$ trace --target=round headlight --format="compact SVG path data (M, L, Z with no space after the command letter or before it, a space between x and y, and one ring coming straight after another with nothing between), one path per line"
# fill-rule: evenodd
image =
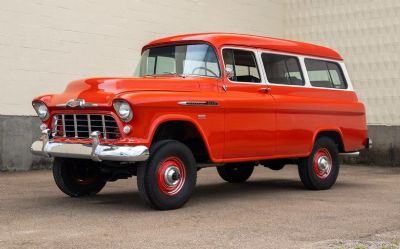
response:
M127 102L123 101L118 101L114 102L114 108L118 115L123 121L127 122L131 120L133 116L133 114L130 106Z
M40 119L45 120L49 117L49 114L47 106L42 102L35 102L34 101L33 106L36 112Z
M118 112L119 116L123 119L127 119L129 116L131 112L130 106L126 103L121 103L119 107Z

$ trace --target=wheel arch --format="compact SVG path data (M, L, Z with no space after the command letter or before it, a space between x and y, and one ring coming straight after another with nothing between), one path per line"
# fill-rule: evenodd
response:
M193 153L197 162L214 161L211 151L211 149L206 136L203 130L196 120L188 116L182 115L168 115L157 118L153 124L150 131L150 146L158 141L165 139L170 139L179 141L185 144Z
M321 137L327 137L333 140L337 146L339 153L344 152L345 152L345 146L343 138L343 135L340 129L334 128L325 128L323 129L317 130L314 134L313 138L312 142L313 141L312 145L309 151L311 152L314 145L317 139Z

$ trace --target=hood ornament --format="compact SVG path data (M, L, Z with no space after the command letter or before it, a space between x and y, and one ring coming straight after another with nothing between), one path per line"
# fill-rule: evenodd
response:
M79 107L81 108L88 107L95 107L98 105L96 104L90 103L86 103L84 99L72 99L66 102L68 103L65 104L59 104L55 106L60 107L75 108Z
M75 107L83 107L85 104L85 100L83 99L73 99L69 100L66 104L66 107L74 108Z

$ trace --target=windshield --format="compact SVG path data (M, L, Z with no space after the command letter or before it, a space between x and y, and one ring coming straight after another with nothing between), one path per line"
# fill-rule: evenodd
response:
M135 72L135 76L146 76L169 75L192 75L212 77L220 77L220 71L217 58L214 49L210 46L206 44L194 44L190 45L174 45L150 48L144 51Z

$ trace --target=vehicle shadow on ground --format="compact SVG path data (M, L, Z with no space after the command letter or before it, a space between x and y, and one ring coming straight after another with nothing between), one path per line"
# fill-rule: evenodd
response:
M195 192L192 199L199 200L203 202L226 199L226 200L239 198L244 195L249 196L259 196L261 195L265 198L272 197L270 198L275 198L277 193L280 195L285 194L290 194L304 192L312 192L304 187L300 180L276 179L272 179L270 180L253 180L243 183L233 184L224 182L213 184L201 185L196 187ZM334 186L334 188L351 188L355 183L343 182L337 182Z
M200 202L202 203L213 202L227 202L236 200L244 196L251 197L276 198L277 194L280 196L289 195L296 193L301 194L301 192L313 192L306 189L299 180L277 179L269 180L252 180L245 183L235 184L223 182L208 184L201 184L197 185L190 201L192 204ZM56 196L48 197L41 199L42 204L55 205L62 208L87 209L94 211L107 211L112 210L125 211L129 212L151 210L140 197L138 191L131 191L117 192L108 190L95 196L80 198L72 198L64 196L60 193ZM346 182L337 182L334 187L335 189L342 188L353 188L354 183Z

